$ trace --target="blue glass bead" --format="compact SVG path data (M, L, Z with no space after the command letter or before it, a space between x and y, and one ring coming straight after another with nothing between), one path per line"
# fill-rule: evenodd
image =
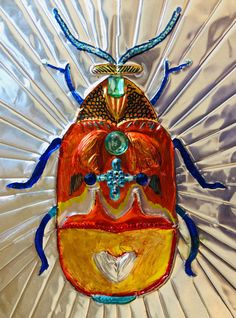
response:
M147 185L148 181L148 179L147 175L143 173L140 173L136 175L136 182L141 185L143 186Z
M121 159L117 158L116 158L112 160L112 169L113 167L112 176L113 174L113 173L118 174L119 174L119 172L121 169Z
M116 186L114 186L110 191L110 196L113 201L115 201L119 200L120 196L120 189Z
M89 174L85 175L84 180L87 185L94 185L96 183L97 179L96 175L93 173L87 173Z

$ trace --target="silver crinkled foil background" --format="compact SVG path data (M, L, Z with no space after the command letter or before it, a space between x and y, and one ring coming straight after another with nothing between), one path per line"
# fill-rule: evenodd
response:
M236 243L235 216L236 212L235 183L236 172L235 122L236 116L235 75L236 53L235 0L92 0L0 0L0 184L0 318L54 317L123 318L138 317L203 318L207 317L220 318L236 317L236 260L235 251ZM83 97L96 85L98 79L89 74L90 65L102 61L86 53L79 52L66 41L52 15L52 7L57 7L74 34L84 41L99 47L117 57L131 47L146 41L158 34L164 27L177 6L184 8L181 20L170 36L158 47L132 60L144 65L144 74L133 79L146 93L149 98L153 96L160 83L163 61L167 56L174 66L186 59L193 59L192 67L177 75L172 75L167 88L156 106L156 110L163 125L173 137L181 138L207 181L222 181L227 186L227 190L203 190L187 172L180 156L176 154L176 167L179 204L189 212L199 228L201 241L200 252L193 266L197 276L190 279L184 272L183 261L188 252L189 240L186 229L181 221L181 237L174 270L169 281L159 290L126 305L101 305L78 293L64 278L58 260L54 222L47 228L45 241L46 251L50 264L50 269L39 278L38 273L40 264L34 248L34 234L43 215L56 203L55 188L58 152L51 159L39 183L31 189L21 190L6 189L6 183L26 180L30 175L39 157L55 137L63 135L75 118L78 109L70 94L61 74L47 68L41 63L45 60L62 67L69 61L72 66L72 74L78 90Z

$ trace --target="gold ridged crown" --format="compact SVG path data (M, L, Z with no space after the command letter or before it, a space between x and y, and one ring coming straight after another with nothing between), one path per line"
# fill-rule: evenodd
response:
M105 75L103 74L112 75L120 75L131 74L135 74L139 73L143 71L143 67L141 65L132 63L129 64L122 65L108 64L97 64L99 65L92 66L91 71L92 74L97 75Z

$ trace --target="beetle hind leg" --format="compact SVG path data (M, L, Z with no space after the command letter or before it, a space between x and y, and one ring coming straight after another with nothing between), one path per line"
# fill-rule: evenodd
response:
M43 249L43 241L44 233L46 226L51 219L55 216L57 211L57 207L55 205L43 218L36 232L35 238L34 243L35 241L35 247L39 257L41 261L41 267L39 273L40 276L49 266L46 256Z
M192 276L196 276L196 275L192 270L191 265L198 253L199 247L199 236L197 228L194 222L188 215L181 207L177 205L176 207L176 211L178 215L180 215L183 220L184 220L189 232L191 239L191 247L189 255L186 261L185 262L185 271L187 275Z

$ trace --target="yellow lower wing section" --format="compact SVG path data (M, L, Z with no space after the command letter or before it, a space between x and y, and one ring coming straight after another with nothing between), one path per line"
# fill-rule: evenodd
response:
M149 229L135 230L118 233L113 233L105 231L92 229L59 229L59 243L60 257L64 273L75 287L87 293L96 294L98 293L106 295L116 295L130 293L138 293L155 284L159 280L166 276L167 269L170 270L168 266L172 261L173 254L172 252L175 247L175 229ZM117 257L127 252L135 252L136 256L134 265L128 276L123 280L119 282L114 282L106 278L96 265L94 259L94 255L101 252L107 252L115 257Z

